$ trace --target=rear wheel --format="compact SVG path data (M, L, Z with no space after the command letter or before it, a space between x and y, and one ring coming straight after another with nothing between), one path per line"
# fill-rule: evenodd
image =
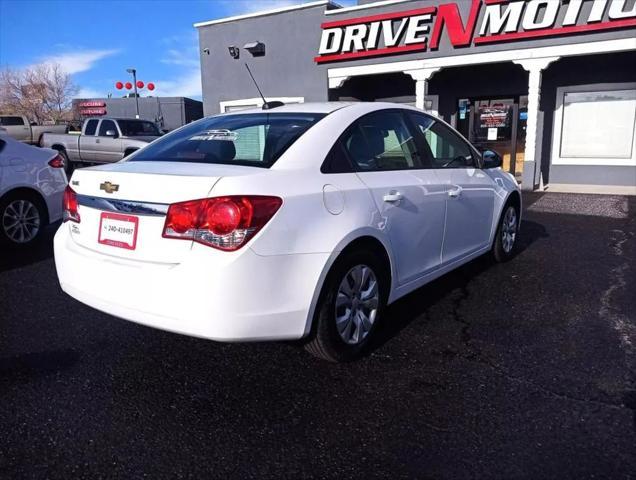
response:
M514 255L519 227L519 213L517 208L513 203L508 203L504 208L503 212L500 219L492 251L494 259L498 262L504 262L510 260Z
M45 222L45 213L44 208L40 200L36 197L25 192L20 192L6 197L0 201L0 241L6 244L11 244L17 246L26 246L35 242L40 235Z
M336 263L326 280L317 305L310 339L305 347L310 353L320 358L334 362L350 361L360 356L364 351L377 327L386 302L387 276L382 264L373 253L364 251L347 254Z

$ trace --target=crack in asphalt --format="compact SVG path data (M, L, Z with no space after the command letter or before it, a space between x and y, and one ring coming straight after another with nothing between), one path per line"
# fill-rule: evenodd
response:
M555 391L526 378L517 376L512 374L506 369L486 355L480 347L476 345L474 340L470 332L471 326L470 322L464 319L459 311L463 303L470 298L470 293L466 284L454 290L459 291L459 295L452 299L452 316L454 321L462 325L460 333L461 342L469 349L467 354L459 352L459 356L465 360L481 364L489 368L503 376L506 380L528 386L544 394L557 399L596 405L603 407L620 410L625 409L634 409L633 405L628 405L624 403L577 397L566 393Z
M621 312L621 309L616 307L613 298L617 292L624 290L627 286L626 275L630 268L629 261L625 260L618 266L610 271L610 286L605 290L601 296L601 307L598 313L601 319L605 320L618 332L621 344L626 355L629 356L633 355L636 336L636 326L631 322L629 317ZM623 245L628 241L633 238L633 232L626 233L621 230L616 229L612 231L613 235L611 239L613 243L611 246L614 253L614 256L624 258L624 250Z

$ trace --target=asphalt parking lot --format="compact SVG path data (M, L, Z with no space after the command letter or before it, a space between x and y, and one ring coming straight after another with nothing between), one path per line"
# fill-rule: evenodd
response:
M62 293L57 282L51 249L52 227L36 250L29 252L1 251L0 262L0 478L634 478L636 470L636 197L553 194L527 194L519 253L511 263L496 266L483 257L412 294L390 307L376 350L369 356L353 364L335 365L316 360L291 344L220 344L158 331L110 317L84 306Z

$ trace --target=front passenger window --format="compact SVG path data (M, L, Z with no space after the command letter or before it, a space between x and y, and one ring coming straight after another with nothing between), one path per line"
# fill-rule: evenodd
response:
M437 121L430 117L419 115L413 115L412 118L418 129L422 133L429 151L428 153L432 163L433 168L451 168L474 167L475 163L474 156L467 143L463 140L449 128L442 123Z
M402 116L399 112L377 112L365 116L354 123L343 139L343 143L356 169L363 171L394 170L421 168L416 153L415 143L406 125Z
M117 132L117 129L115 123L111 120L103 120L100 125L98 136L103 137L107 136L107 131L112 131Z

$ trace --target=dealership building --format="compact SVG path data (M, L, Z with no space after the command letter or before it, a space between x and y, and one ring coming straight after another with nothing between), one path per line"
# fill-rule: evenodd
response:
M636 0L389 0L372 2L360 0L357 5L343 8L329 1L318 1L275 10L196 23L199 35L204 109L206 115L257 106L262 102L243 64L248 63L266 98L291 103L332 100L357 101L388 101L417 106L447 121L480 148L497 150L503 157L504 168L514 174L526 190L541 188L603 189L610 185L615 191L636 191Z

